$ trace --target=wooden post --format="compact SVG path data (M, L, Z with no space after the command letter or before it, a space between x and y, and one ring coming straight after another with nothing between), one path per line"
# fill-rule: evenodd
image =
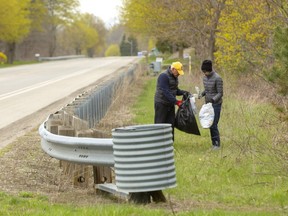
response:
M100 166L93 166L94 180L94 184L112 183L113 181L112 174L112 170L110 167ZM102 138L107 138L108 135L105 133L101 131L95 129L92 131L92 135L93 137Z

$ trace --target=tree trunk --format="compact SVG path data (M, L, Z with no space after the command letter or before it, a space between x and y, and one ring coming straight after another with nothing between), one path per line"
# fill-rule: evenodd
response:
M51 37L49 43L49 57L53 57L55 53L57 40L56 33L56 26L52 26L50 32L49 32L51 36L49 37Z
M221 11L224 9L226 0L222 0L222 3L221 0L218 4L214 6L215 12L214 17L212 20L211 28L210 31L210 35L208 43L208 56L213 62L214 58L214 53L216 50L215 44L216 40L216 34L219 21L221 15Z
M7 43L6 47L8 55L7 54L8 62L7 60L8 64L13 64L14 60L16 47L16 43L14 42L10 43Z
M182 59L183 59L184 52L184 48L182 46L180 47L179 48L179 52L178 50L179 58Z

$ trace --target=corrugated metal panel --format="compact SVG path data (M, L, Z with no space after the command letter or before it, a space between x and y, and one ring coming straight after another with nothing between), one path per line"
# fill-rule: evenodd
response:
M141 125L112 129L114 162L116 181L116 186L121 190L131 192L140 192L162 190L167 188L176 187L176 177L174 161L174 152L172 136L172 129L170 124L153 124L149 125Z

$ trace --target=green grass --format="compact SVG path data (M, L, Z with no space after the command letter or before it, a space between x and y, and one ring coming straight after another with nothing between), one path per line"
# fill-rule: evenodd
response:
M178 203L178 208L174 210L176 215L288 215L288 197L287 160L288 150L282 137L287 131L287 125L279 122L278 115L273 106L262 103L257 103L237 98L237 94L233 93L233 89L229 89L229 94L225 95L219 126L222 142L222 150L212 152L209 131L200 127L201 136L187 134L175 129L175 160L177 180L177 187L162 191L168 199ZM172 210L161 204L153 205L153 207L128 204L117 204L79 207L75 206L50 204L45 197L27 192L23 192L16 196L9 196L0 192L0 215L112 215L173 215ZM135 115L135 124L153 124L154 112L153 98L155 91L156 77L152 77L147 82L142 93L133 107ZM198 111L204 101L197 101ZM187 86L190 84L184 81L181 85Z
M0 64L0 69L3 68L11 67L16 66L30 64L41 63L37 61L14 61L13 64L9 64L5 63L6 64Z
M175 158L178 187L165 191L172 197L176 199L185 201L189 200L202 203L210 203L216 208L226 206L233 208L250 209L256 208L260 211L285 211L288 207L288 186L287 171L283 167L283 161L278 160L274 160L277 153L272 143L276 136L281 136L281 125L276 123L278 120L276 110L269 104L253 103L226 95L224 102L219 125L222 141L222 149L219 151L212 151L209 130L200 128L202 136L190 135L182 132L176 129L174 146L175 148ZM155 82L156 78L152 78L148 83L135 108L137 123L153 123L153 98L155 91ZM203 102L197 100L198 111ZM286 146L286 152L286 157L288 153Z

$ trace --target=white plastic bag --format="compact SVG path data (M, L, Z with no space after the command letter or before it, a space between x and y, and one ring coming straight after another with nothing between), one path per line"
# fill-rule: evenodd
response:
M189 98L189 99L191 106L192 110L195 116L197 113L197 109L195 101L195 97L191 95Z
M208 104L203 104L199 112L199 118L200 124L202 127L202 128L206 129L211 127L213 123L214 119L214 110L212 104L213 103L206 103Z

